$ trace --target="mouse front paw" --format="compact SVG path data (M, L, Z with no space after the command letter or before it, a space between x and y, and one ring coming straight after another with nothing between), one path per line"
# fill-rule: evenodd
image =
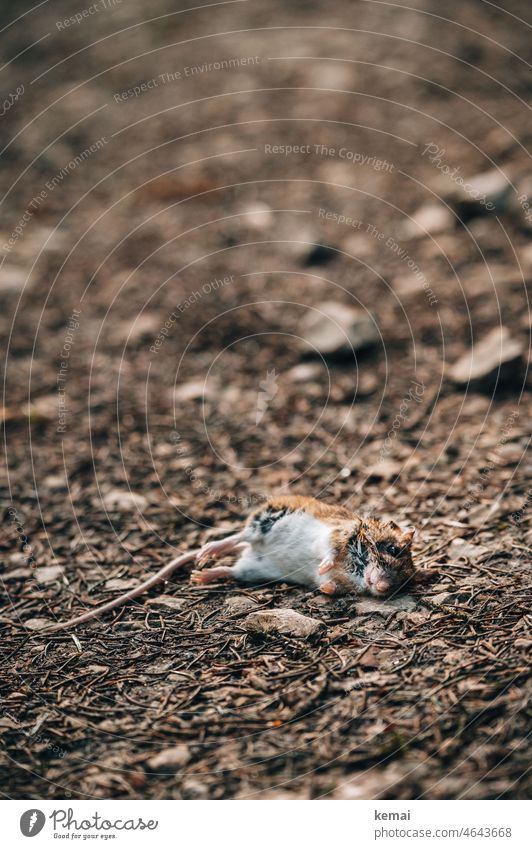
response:
M341 594L341 590L335 580L330 580L320 585L319 588L320 592L327 595L337 595Z
M321 575L325 574L333 569L335 565L335 560L334 556L330 556L323 559L318 568L318 573Z

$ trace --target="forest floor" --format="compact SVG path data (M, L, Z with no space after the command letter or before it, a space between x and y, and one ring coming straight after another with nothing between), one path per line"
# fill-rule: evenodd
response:
M73 24L71 3L53 0L4 31L3 91L13 95L2 119L0 325L6 356L4 411L6 476L2 484L0 789L11 798L523 798L530 793L530 459L527 455L531 406L527 377L532 231L526 206L532 188L530 100L532 48L529 4L446 3L420 2L418 11L380 3L227 2L185 13L164 0L111 4ZM393 599L331 598L289 585L197 587L185 572L97 622L45 638L32 626L65 619L137 585L176 554L234 528L268 495L291 491L416 526L415 561L437 572L432 582ZM379 337L361 352L307 352L302 342L310 316L330 301L370 317ZM256 608L291 608L325 623L312 639L247 633L246 616ZM487 344L477 383L461 383L452 368L477 342L502 325L515 352L498 371L498 343ZM457 180L495 171L481 182L494 208L457 194ZM21 5L4 2L5 21L21 15Z

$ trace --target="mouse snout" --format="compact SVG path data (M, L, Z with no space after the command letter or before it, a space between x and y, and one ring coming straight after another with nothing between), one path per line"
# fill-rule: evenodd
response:
M384 570L374 566L370 566L370 568L366 570L365 579L366 586L372 595L385 595L391 591L393 582L384 572Z

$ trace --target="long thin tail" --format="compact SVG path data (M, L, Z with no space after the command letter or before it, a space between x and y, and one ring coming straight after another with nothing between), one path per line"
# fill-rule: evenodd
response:
M38 632L45 635L68 629L96 618L105 613L128 602L144 593L160 582L168 578L175 570L196 558L199 548L185 553L172 560L158 571L136 587L116 598L98 607L91 609L80 615L65 622L53 625Z

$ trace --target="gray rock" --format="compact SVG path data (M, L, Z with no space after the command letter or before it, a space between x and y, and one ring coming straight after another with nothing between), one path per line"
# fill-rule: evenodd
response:
M55 623L54 621L42 618L33 618L24 622L24 626L29 630L40 631L47 628Z
M370 466L367 471L367 480L383 480L387 481L396 478L401 472L403 467L401 463L385 458Z
M103 505L107 510L132 511L136 509L141 509L147 505L147 500L143 495L127 490L123 490L113 489L106 493L103 498Z
M138 586L138 582L136 580L129 578L113 578L107 580L104 585L106 590L117 591L126 591L134 589Z
M46 476L43 480L43 486L49 489L53 490L57 490L67 488L68 484L66 477L61 474L56 475L50 475Z
M470 543L462 538L455 538L451 543L449 549L449 553L451 557L461 557L472 560L476 560L488 553L490 549L486 546Z
M271 227L274 222L274 216L270 207L266 204L257 200L256 202L245 207L242 216L242 222L251 229L258 231L262 231Z
M162 595L152 599L148 599L144 604L153 610L181 611L185 605L185 600L168 595Z
M315 363L301 363L291 368L287 373L287 377L292 381L297 383L301 382L302 383L320 379L322 375L322 369L320 365Z
M31 422L44 422L51 421L57 418L58 410L58 401L55 395L49 394L34 399L27 407L27 414Z
M450 592L442 592L435 595L430 598L431 603L438 605L445 605L451 603L454 595Z
M404 758L398 763L391 764L383 768L381 765L353 773L339 785L331 798L339 800L373 800L394 798L401 798L401 792L405 785L405 778L412 780L414 775L416 781L422 776L427 774L428 768L425 762L415 760L413 756Z
M419 297L420 291L422 291L422 286L420 281L415 274L403 274L393 278L392 285L395 292L402 298L412 296Z
M428 235L441 233L451 229L454 225L454 217L451 211L441 203L428 203L420 207L411 217L403 222L398 236L407 239L426 237Z
M501 388L520 380L523 364L523 346L520 340L512 338L509 329L501 326L493 329L484 338L474 345L471 351L463 355L449 370L449 375L452 381L460 386L466 386L483 391L491 391L495 388Z
M452 205L459 217L465 220L481 215L502 213L509 209L513 198L513 189L505 174L496 169L492 169L464 180L464 184L452 183L452 187L443 193L443 197Z
M176 746L163 750L149 758L147 765L150 770L154 772L165 773L171 773L185 766L191 760L191 755L188 745L181 744Z
M451 591L449 592L442 592L430 598L431 603L438 605L450 606L451 605L460 604L467 601L472 593L465 591Z
M276 609L272 610L263 610L250 613L243 622L244 628L251 634L265 635L270 634L276 635L278 634L296 637L309 637L315 635L325 628L325 624L320 620L305 616L291 609Z
M61 566L54 565L50 566L46 566L35 568L34 574L38 582L44 584L51 583L61 578L63 571Z
M0 273L0 291L7 293L17 293L23 290L25 286L29 288L28 274L27 270L16 266L4 264Z
M114 333L117 339L122 343L134 344L151 338L157 335L161 326L161 317L156 313L144 313L139 315L133 320L121 322L115 327Z
M310 310L301 326L302 348L306 353L318 353L331 356L349 356L353 351L358 351L373 345L379 341L379 335L377 327L369 315L360 310L334 302L329 301L318 304L316 310Z
M413 611L417 606L417 602L412 596L406 595L401 595L394 598L381 599L370 597L357 599L356 604L356 611L358 615L375 614L387 617L393 612L398 611Z
M210 798L210 792L207 784L198 780L194 777L182 779L181 788L181 794L184 800L202 800Z
M247 596L230 596L225 601L223 612L224 615L229 618L236 617L244 613L248 613L256 608L259 602Z
M181 384L176 387L174 393L174 399L177 401L185 401L196 400L204 398L207 393L208 388L205 381L189 381Z
M14 552L9 555L8 559L10 563L16 566L28 566L28 555L23 552Z

